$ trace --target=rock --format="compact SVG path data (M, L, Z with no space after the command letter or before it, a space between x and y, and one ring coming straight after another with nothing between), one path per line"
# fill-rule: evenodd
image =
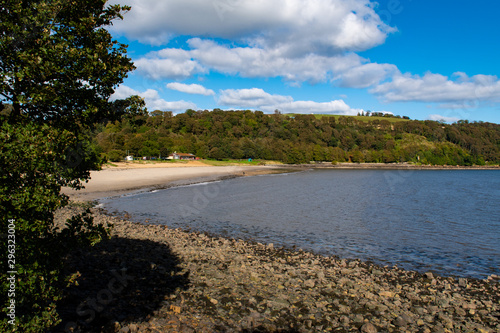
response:
M340 320L344 326L345 326L349 325L350 321L349 317L348 317L344 315L345 316L341 316L340 319Z
M360 323L364 322L364 319L362 315L361 314L357 314L357 316L356 314L353 321L356 323Z
M472 303L464 303L463 306L464 309L470 309L474 310L478 308L477 307L476 304Z
M370 323L366 323L361 327L360 332L365 333L376 333L378 332L376 327L372 324Z
M90 261L84 261L82 252L73 257L75 271L83 272L78 265L98 268L96 272L97 280L83 274L76 292L69 295L77 300L73 308L61 309L63 313L75 313L75 308L86 299L95 299L101 289L106 288L106 282L91 289L85 279L98 282L104 278L133 276L135 280L126 280L127 285L97 314L106 320L96 320L88 327L76 327L75 331L103 331L99 323L109 322L105 327L121 333L154 332L284 332L290 330L300 332L328 332L327 328L335 328L339 331L383 332L500 332L500 325L495 314L500 313L500 304L497 299L499 285L495 275L485 280L448 278L394 268L366 264L358 260L346 260L324 257L303 251L277 250L273 246L211 236L164 227L143 225L116 219L110 216L96 215L95 222L112 221L115 227L111 233L119 245L96 246L97 255ZM173 287L169 284L182 279L185 272L189 288ZM99 259L107 256L113 259L104 267L100 267ZM168 246L169 251L158 252L161 246ZM120 280L112 288L121 287Z
M385 297L392 298L396 295L395 294L394 292L386 291L382 291L378 293L380 294L378 295Z
M414 309L415 313L416 313L420 316L422 316L426 314L427 313L426 309L425 309L421 307L417 307Z
M313 288L315 285L315 281L311 279L310 280L306 280L304 283L304 286L309 288Z
M408 325L408 323L405 319L400 316L398 317L394 320L394 325L401 327L404 327Z
M443 326L439 324L438 324L432 328L431 332L436 333L445 333L445 330Z

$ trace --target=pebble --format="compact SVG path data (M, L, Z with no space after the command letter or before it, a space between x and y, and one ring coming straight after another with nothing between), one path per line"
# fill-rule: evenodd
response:
M379 332L468 332L472 331L497 332L500 327L500 280L495 275L483 280L442 277L429 272L421 274L396 268L382 267L356 260L347 261L306 252L283 249L270 244L265 245L154 225L144 225L126 221L95 211L95 219L97 223L107 222L113 224L112 239L96 245L92 252L71 254L67 262L69 273L81 272L78 285L65 290L65 301L58 307L63 321L60 327L74 321L82 333L104 331L128 333L143 332L299 332L358 331L366 333ZM88 322L89 316L78 315L91 308L91 303L96 307L95 318ZM73 211L61 211L58 221L64 221Z
M363 325L360 330L363 333L376 333L378 332L376 328L373 324L369 323L367 323Z

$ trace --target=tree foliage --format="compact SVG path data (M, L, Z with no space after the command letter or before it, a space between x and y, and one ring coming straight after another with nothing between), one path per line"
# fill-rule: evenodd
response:
M132 122L128 116L112 123L108 123L95 137L95 141L104 154L116 155L116 151L126 151L135 156L158 156L160 151L175 151L195 154L203 158L223 159L228 158L244 159L253 158L282 161L286 163L306 163L313 161L344 162L348 161L357 163L370 162L388 163L403 162L444 165L468 165L500 162L500 125L485 123L475 123L461 122L449 125L433 121L398 121L392 122L374 117L364 117L372 121L363 121L353 117L316 117L312 115L285 115L278 113L268 115L258 111L224 111L216 109L212 111L192 111L175 115L170 112L157 111L136 116ZM140 127L133 125L138 121L142 122Z
M59 322L55 305L65 278L60 276L61 260L71 247L91 245L108 235L105 228L94 224L88 212L68 220L64 230L58 230L54 225L54 211L68 204L68 197L61 193L61 187L68 186L77 189L89 178L89 171L100 167L100 159L90 137L93 124L116 118L126 112L127 103L110 103L108 99L117 85L121 83L133 66L126 54L126 46L116 43L105 28L129 8L117 5L107 6L104 0L81 1L55 0L23 1L5 0L0 7L0 104L1 115L0 140L0 192L2 224L2 235L6 238L8 219L15 222L15 265L11 270L17 270L15 296L7 300L7 274L2 269L1 277L2 281L1 302L3 312L7 313L7 305L13 298L16 306L15 325L11 325L4 317L0 323L0 331L41 331ZM7 268L7 242L1 242L1 266Z

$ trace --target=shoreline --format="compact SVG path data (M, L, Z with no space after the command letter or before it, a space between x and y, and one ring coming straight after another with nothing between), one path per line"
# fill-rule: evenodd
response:
M238 177L288 172L292 169L285 166L277 166L271 165L269 166L193 166L189 167L177 166L174 167L170 166L164 167L160 166L140 167L108 168L98 171L92 171L90 181L85 184L85 188L77 191L69 188L63 188L62 192L70 197L71 201L86 202L91 201L134 193L145 192L153 190L165 189L176 186L181 186L204 182L208 182L221 180Z
M239 165L217 166L210 166L198 161L193 161L182 165L158 163L145 164L137 163L119 163L114 167L107 166L99 171L91 171L91 178L82 190L76 191L65 187L61 191L69 196L71 200L82 202L91 201L133 193L155 190L204 182L215 181L238 177L278 173L295 172L310 169L336 169L369 170L500 170L500 166L440 166L382 163L340 163L334 164L327 162L294 165L288 164L275 164L259 166Z
M97 244L92 250L70 255L66 263L69 273L78 273L78 285L67 289L61 307L64 326L71 324L85 332L99 331L122 332L326 332L330 331L393 332L500 332L500 276L492 276L483 280L437 276L432 273L422 273L355 260L348 260L324 256L301 250L276 248L271 244L264 244L170 228L160 225L147 225L104 214L101 210L94 209L96 222L113 224L112 239ZM85 300L102 298L105 293L111 295L111 302L104 298L90 323L89 316L82 309L92 308ZM59 213L59 221L80 210L77 204ZM120 289L115 282L111 291L110 281L123 281L124 285Z
M380 169L385 170L500 170L500 166L462 166L440 165L419 165L404 163L353 163L343 162L335 164L328 162L317 162L319 163L292 165L287 165L292 168L297 167L327 169L355 169L378 170Z
M101 209L93 208L96 223L113 225L111 239L98 244L89 251L77 252L69 255L66 264L68 274L76 274L78 284L65 289L65 296L60 306L63 322L56 331L68 331L68 326L86 332L295 332L359 331L364 332L500 332L500 276L493 275L483 280L470 278L448 277L379 265L359 260L348 260L282 247L186 230L174 229L161 225L149 225L128 221L118 216L108 215ZM175 186L234 177L281 172L294 172L313 167L280 165L271 167L210 167L209 173L202 168L188 168L198 171L176 173L175 168L160 172L162 185L139 184L152 169L112 169L100 174L109 182L100 186L92 185L86 198L102 198L103 194L121 195L128 191L143 191L164 186ZM76 203L58 213L58 223L81 210L84 205ZM135 189L120 182L138 173L144 175L134 179ZM119 183L120 187L109 185L113 181ZM86 196L81 196L75 201L82 201Z

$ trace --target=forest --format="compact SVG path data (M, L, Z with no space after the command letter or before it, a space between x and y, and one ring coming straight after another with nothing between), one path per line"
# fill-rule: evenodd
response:
M274 160L290 164L317 162L389 163L406 162L420 164L469 166L470 165L500 164L500 125L491 123L461 121L451 124L432 121L422 121L397 118L313 115L283 114L277 111L273 114L266 114L260 111L224 111L219 109L198 111L190 110L175 115L171 112L157 110L150 113L137 107L134 112L128 112L119 120L98 126L93 135L97 152L108 161L121 161L125 156L165 158L173 152L192 153L201 158L218 159L251 159Z

